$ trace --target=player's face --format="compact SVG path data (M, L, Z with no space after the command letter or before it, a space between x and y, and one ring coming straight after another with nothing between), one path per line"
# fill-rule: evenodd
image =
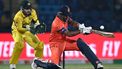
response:
M66 23L67 19L68 21L69 16L63 16L63 17ZM70 8L68 8L67 12L70 14Z
M62 16L63 21L66 22L69 17L67 16Z
M29 16L31 13L31 9L23 9L23 12L25 16Z

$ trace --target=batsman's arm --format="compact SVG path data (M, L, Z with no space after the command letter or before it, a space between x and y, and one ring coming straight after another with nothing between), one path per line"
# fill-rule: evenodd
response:
M82 32L80 33L87 34L88 34L92 32L98 34L102 36L109 37L113 38L114 36L114 34L113 33L101 31L92 29L92 27L88 26L90 27L85 27L85 25L83 24L81 24L77 22L70 19L69 18L69 22L73 27L80 28L78 29Z
M81 33L80 32L79 30L78 30L74 31L65 31L64 34L69 37L75 36Z
M72 18L69 18L68 23L73 26L73 27L78 28L78 27L80 23L71 19Z
M78 30L74 31L70 31L67 29L63 27L61 29L57 30L57 32L65 35L69 37L70 37L80 34L80 31Z
M78 22L71 19L69 19L68 23L74 27L81 31L84 31L82 30L86 27L85 26L83 22L82 24Z
M85 34L86 35L90 34L91 32L92 27L91 26L87 27L86 28L83 22L82 24L78 22L73 20L69 20L68 24L69 22L73 27L77 28L80 32L81 33Z

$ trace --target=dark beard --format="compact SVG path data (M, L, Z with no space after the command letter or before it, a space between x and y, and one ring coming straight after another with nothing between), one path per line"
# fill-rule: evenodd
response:
M62 21L66 22L67 20L67 18L63 18L65 17L60 14L57 14L57 15Z
M67 20L67 18L62 18L62 19L65 23Z
M31 15L31 12L30 14L26 14L23 10L23 13L26 17Z

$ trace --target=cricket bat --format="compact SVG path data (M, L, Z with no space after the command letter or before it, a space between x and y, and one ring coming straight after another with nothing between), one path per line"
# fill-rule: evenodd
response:
M115 37L114 34L115 33L101 31L100 30L96 30L92 29L92 32L96 34L100 34L99 35L111 38L114 38Z

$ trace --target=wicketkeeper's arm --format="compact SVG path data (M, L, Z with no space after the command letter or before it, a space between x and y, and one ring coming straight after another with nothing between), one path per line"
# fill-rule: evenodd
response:
M46 25L43 23L31 23L30 28L30 32L33 34L42 33L46 31Z
M20 18L16 18L15 20L14 18L14 23L17 29L20 33L23 33L27 31L27 29L25 28L23 28L22 22Z
M42 23L40 23L38 19L36 11L33 9L33 14L32 12L33 19L31 24L31 28L30 31L34 34L45 32L46 28L46 27L45 23L40 22Z

